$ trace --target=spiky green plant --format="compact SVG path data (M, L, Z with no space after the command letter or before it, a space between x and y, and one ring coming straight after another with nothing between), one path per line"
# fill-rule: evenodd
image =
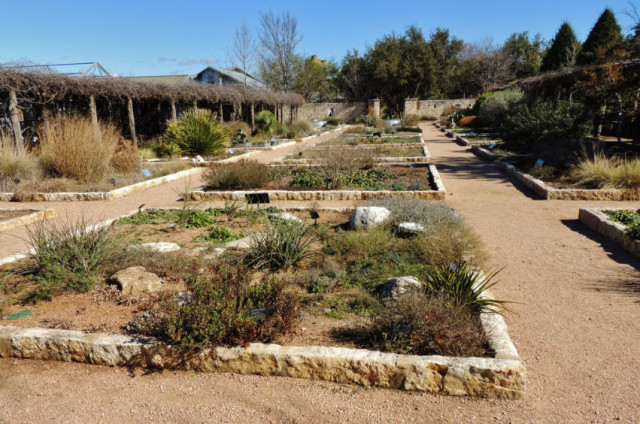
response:
M432 268L427 274L427 278L425 283L427 290L433 294L439 295L443 295L448 298L456 305L462 305L467 306L476 311L493 312L501 312L504 308L505 301L493 299L486 296L486 291L496 284L493 280L499 271L493 272L488 275L484 275L481 271L465 262L460 265L446 264Z
M219 153L224 148L230 145L230 137L227 128L217 122L214 114L209 111L199 109L190 112L178 120L169 122L166 133L166 138L169 143L175 143L183 151L193 154L210 155Z
M291 220L276 220L269 223L264 232L252 235L251 247L247 256L247 264L260 268L281 269L296 265L308 258L312 257L314 253L311 248L318 238L313 226Z

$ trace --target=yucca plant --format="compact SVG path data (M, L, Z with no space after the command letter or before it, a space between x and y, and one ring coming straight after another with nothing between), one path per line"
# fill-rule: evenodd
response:
M179 120L169 122L166 133L167 142L177 144L181 150L193 154L210 155L219 153L224 148L230 144L230 137L227 128L217 122L214 114L205 110L196 110L189 113Z
M281 269L296 265L304 260L313 256L312 246L318 238L313 226L291 220L278 220L269 223L264 232L251 235L252 242L251 247L246 259L248 264L260 268Z
M505 309L504 304L507 302L486 297L486 291L497 283L493 280L499 271L492 272L488 275L484 275L481 271L465 262L460 265L447 264L431 268L427 274L426 283L427 290L433 294L442 295L448 298L456 305L467 306L476 311L481 312L500 312Z

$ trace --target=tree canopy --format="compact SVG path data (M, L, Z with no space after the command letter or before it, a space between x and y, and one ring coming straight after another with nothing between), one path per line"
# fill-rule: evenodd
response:
M542 63L540 70L544 72L549 71L557 70L573 66L580 48L580 44L571 25L565 21L560 27L544 57Z
M590 65L601 64L611 60L616 59L619 54L617 51L623 38L620 27L611 9L605 9L592 29L583 45L580 53L577 58L577 63L581 65Z

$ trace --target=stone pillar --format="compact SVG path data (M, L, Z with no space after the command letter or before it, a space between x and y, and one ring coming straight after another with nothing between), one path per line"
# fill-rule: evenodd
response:
M412 115L417 115L419 114L418 109L419 111L419 99L417 98L406 98L404 102L404 114L405 116Z
M376 98L377 99L373 99L369 100L369 105L373 110L373 114L376 118L380 118L381 113L380 104L380 99Z

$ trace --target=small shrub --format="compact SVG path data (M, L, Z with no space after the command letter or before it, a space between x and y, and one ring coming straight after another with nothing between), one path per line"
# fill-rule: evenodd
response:
M531 104L521 103L514 105L508 112L501 126L499 132L507 147L519 151L528 151L537 143L544 142L554 142L580 139L589 133L591 124L582 105L575 101L571 103L562 100L555 103L551 101L536 101Z
M420 117L417 115L405 115L403 119L403 125L413 127L418 125L420 121Z
M177 143L173 142L164 142L154 146L154 151L157 156L163 158L167 158L172 160L178 157L182 154L182 149Z
M485 292L496 284L493 280L498 272L485 276L478 269L471 267L468 263L464 262L457 266L450 264L444 264L430 269L425 283L428 291L435 295L441 295L449 299L457 306L466 306L477 312L499 312L503 307L504 301L497 300L484 297Z
M234 137L234 141L239 142L245 142L243 141L239 141L235 136L240 133L244 133L245 135L250 134L250 125L243 121L228 121L223 124L227 129L229 134Z
M421 128L420 127L406 126L401 126L396 128L397 132L406 132L421 133L423 132Z
M342 124L343 124L343 120L333 117L329 117L325 118L326 121L328 126L338 126Z
M132 173L139 172L141 167L141 156L136 146L132 143L121 137L117 146L114 154L111 160L111 164L116 171L127 173Z
M480 109L484 103L487 99L494 95L494 92L485 92L480 95L476 100L473 107L471 108L471 112L474 116L478 114Z
M204 170L202 175L208 189L249 189L262 187L271 180L271 175L268 165L256 161L242 160L235 162L215 165Z
M48 298L52 295L68 290L84 292L90 290L99 279L100 274L103 269L113 263L117 263L124 255L123 246L112 230L111 226L103 227L93 231L85 218L81 218L76 221L69 221L56 224L39 223L29 230L29 240L34 251L33 256L35 264L34 274L39 284L38 292L38 298Z
M318 240L313 226L290 220L276 220L269 223L264 232L252 235L252 244L245 261L250 265L259 268L282 269L297 265L304 260L313 256L312 245Z
M477 116L481 125L493 128L498 128L502 123L511 107L524 99L524 95L521 91L508 90L493 93L483 101L479 107Z
M369 331L372 343L377 349L405 354L477 357L486 356L488 349L488 342L478 318L470 308L452 303L445 298L439 297L429 298L421 295L403 297L384 308L377 314Z
M311 134L313 131L313 125L308 121L302 120L298 120L291 124L291 129L295 131L295 132L305 136Z
M99 124L100 134L96 132L89 118L73 117L71 118L54 118L47 121L40 131L40 146L39 155L45 171L52 176L71 178L83 182L94 182L100 180L112 172L111 161L121 137L114 125L103 123Z
M266 110L258 112L255 116L255 123L257 131L260 132L266 133L270 135L276 130L277 125L276 120L274 115L271 111Z
M444 202L438 201L428 201L417 199L380 199L369 202L371 205L385 207L391 212L391 222L396 225L402 222L414 222L423 225L427 231L443 225L461 225L464 223L462 218L458 216L455 210Z
M169 122L165 136L169 144L174 143L179 146L181 150L191 154L210 155L218 154L224 148L230 144L230 137L228 131L224 126L217 122L216 117L212 112L205 110L198 109L188 113L180 119Z
M475 121L477 120L477 116L473 115L472 116L468 116L463 118L458 121L458 125L461 127L471 127L475 125Z
M277 341L278 337L291 331L297 317L296 298L289 292L285 291L284 285L275 281L264 279L256 285L250 284L251 273L243 267L231 269L211 269L204 274L193 277L188 283L188 294L181 301L173 295L165 295L164 299L150 311L149 318L141 321L140 333L156 337L185 350L209 348L222 345L242 345L247 342L263 342L267 343ZM251 317L251 309L267 307L266 317Z
M235 240L241 239L244 235L239 233L235 233L231 231L224 227L212 226L207 232L198 236L193 240L196 242L205 242L224 243Z
M380 120L376 117L369 114L365 115L361 115L356 118L356 123L362 124L368 127L375 127L379 125L380 124Z
M324 183L324 178L316 171L310 168L297 168L292 171L293 178L290 183L290 187L305 188L321 187Z

